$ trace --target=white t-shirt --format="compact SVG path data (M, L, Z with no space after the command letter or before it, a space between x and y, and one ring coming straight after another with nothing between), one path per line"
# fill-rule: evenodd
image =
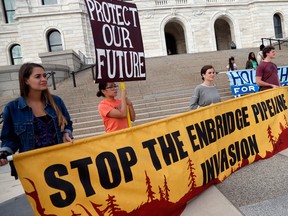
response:
M262 50L261 52L260 50L257 55L256 59L258 63L259 66L260 64L263 60L264 59L263 54Z
M237 66L235 62L233 65L234 70L237 70ZM230 71L229 68L229 63L226 67L226 71Z

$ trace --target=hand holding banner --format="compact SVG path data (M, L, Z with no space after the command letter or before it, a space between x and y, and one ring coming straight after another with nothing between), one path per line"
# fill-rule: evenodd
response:
M268 90L194 110L168 118L99 136L76 140L71 144L67 143L17 154L13 158L19 177L34 211L36 215L110 215L111 211L115 215L132 215L173 216L180 215L188 201L212 185L221 182L234 172L243 167L258 160L268 158L288 147L288 115L287 96L288 86Z

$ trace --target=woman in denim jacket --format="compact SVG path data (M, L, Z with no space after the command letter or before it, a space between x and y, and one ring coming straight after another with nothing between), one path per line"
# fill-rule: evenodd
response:
M19 75L20 97L8 103L5 107L3 113L3 125L1 135L2 144L0 150L0 166L4 165L8 163L6 157L18 151L23 152L43 147L66 142L73 142L72 130L73 131L71 118L64 103L60 97L50 94L48 87L47 75L43 66L35 63L24 63L19 70Z

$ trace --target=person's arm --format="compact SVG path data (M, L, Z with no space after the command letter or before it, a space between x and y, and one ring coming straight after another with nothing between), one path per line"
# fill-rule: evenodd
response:
M127 116L127 112L126 95L126 90L121 90L121 107L120 111L119 109L111 109L111 110L107 115L108 117L113 118L126 118Z
M10 154L6 151L0 151L0 166L4 166L4 165L8 164L7 156Z
M189 106L191 110L194 110L200 107L199 102L199 91L197 87L193 90L195 91L193 92L191 100Z
M10 109L7 104L7 106L4 109L2 117L3 117L3 121L1 135L1 140L2 142L0 150L0 166L5 165L8 163L6 156L9 155L13 154L19 149L20 141L19 137L15 134L13 123L11 116Z
M262 80L262 77L258 76L256 76L256 84L259 86L268 86L274 88L280 87L279 86L272 84L266 82Z
M228 73L229 69L229 63L226 67L226 70Z
M59 97L58 96L60 105L60 110L65 118L67 122L67 125L65 125L63 133L63 141L64 143L67 142L73 143L73 134L72 136L73 129L72 125L73 123L71 119L70 115L67 109L63 100Z
M68 142L73 143L73 137L71 137L70 133L66 132L64 132L63 135L63 143Z

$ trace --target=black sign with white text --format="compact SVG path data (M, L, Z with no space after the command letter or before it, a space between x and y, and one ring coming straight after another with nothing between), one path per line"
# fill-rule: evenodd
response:
M96 0L85 0L91 23L95 47L96 63L96 84L101 81L108 82L119 82L126 81L145 80L146 78L144 51L139 20L137 8L135 4L120 1Z

